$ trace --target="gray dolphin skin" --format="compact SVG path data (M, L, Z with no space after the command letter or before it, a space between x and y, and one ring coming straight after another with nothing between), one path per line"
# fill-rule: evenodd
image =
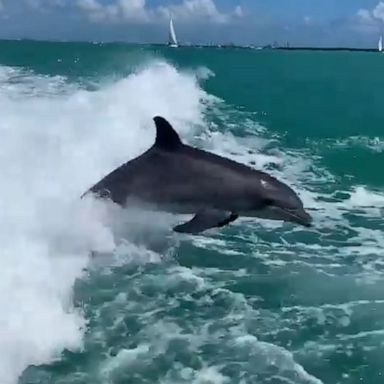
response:
M309 227L312 220L310 216L305 210L299 197L290 187L267 174L226 158L183 144L176 132L167 120L158 116L154 118L156 128L156 139L154 145L140 156L124 164L109 174L91 188L85 194L91 193L100 198L107 198L124 207L130 204L138 204L158 210L178 214L194 214L193 219L172 229L177 232L196 234L215 227L222 227L236 220L239 216L254 217L291 222Z

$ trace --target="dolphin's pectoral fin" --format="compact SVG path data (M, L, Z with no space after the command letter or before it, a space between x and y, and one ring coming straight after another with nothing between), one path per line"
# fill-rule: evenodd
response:
M204 231L211 228L218 227L222 227L232 222L238 218L238 215L231 212L225 211L215 210L206 210L199 212L189 221L183 224L177 226L173 228L174 232L185 233L196 234Z

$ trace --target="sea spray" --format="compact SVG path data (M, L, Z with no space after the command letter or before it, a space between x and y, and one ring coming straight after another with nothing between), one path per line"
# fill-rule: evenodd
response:
M106 222L105 209L99 204L86 199L80 201L79 196L103 175L141 152L153 142L155 133L152 117L159 114L167 116L178 128L181 134L187 135L191 123L199 123L204 106L200 101L208 96L200 89L195 76L182 74L166 63L156 62L127 77L104 86L93 92L78 88L59 77L40 76L21 69L1 68L0 101L2 108L0 119L0 135L2 143L0 147L0 208L1 240L0 305L2 309L0 319L0 375L4 384L14 384L27 366L47 363L58 357L64 349L81 349L85 324L80 308L74 308L71 299L75 280L83 275L91 251L110 252L115 249L114 236Z

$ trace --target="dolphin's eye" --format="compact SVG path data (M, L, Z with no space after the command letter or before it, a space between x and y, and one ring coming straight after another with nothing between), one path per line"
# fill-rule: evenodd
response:
M263 205L266 206L270 206L274 204L272 203L274 203L272 199L264 199L263 201Z

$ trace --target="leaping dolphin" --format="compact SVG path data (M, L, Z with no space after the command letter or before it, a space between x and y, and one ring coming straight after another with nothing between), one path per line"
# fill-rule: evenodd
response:
M312 220L311 216L305 211L302 201L290 187L264 172L259 171L226 158L183 144L175 130L166 119L157 115L154 119L156 130L156 139L154 145L140 156L122 165L105 177L86 192L95 194L99 198L107 198L124 207L133 202L151 206L157 210L180 214L195 214L192 219L173 228L176 232L196 234L215 227L222 227L236 220L239 216L260 218L292 222L309 227Z

